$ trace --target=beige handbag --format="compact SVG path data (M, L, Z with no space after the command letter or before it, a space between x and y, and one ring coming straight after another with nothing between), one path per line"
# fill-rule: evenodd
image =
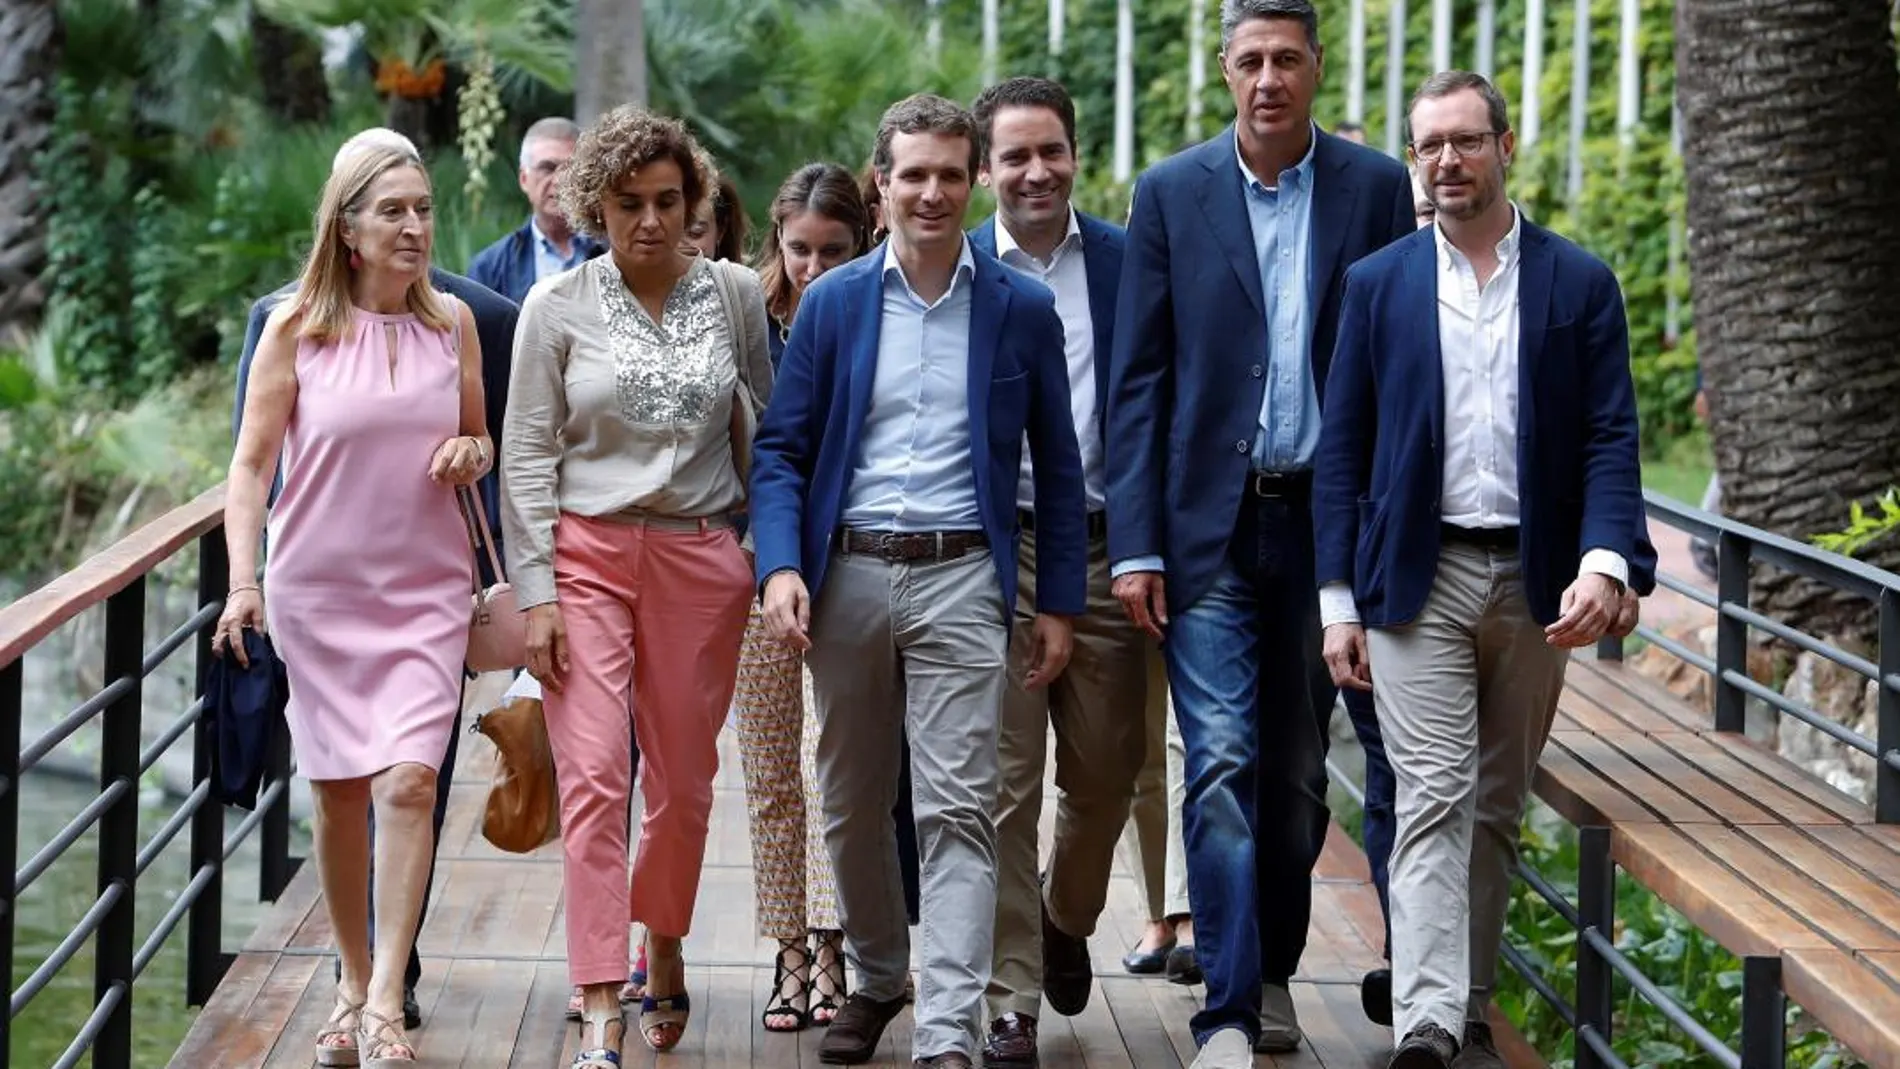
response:
M516 598L510 584L500 578L503 572L484 510L472 487L457 487L457 496L476 562L472 570L472 608L465 664L476 673L520 668L526 664L525 617L518 611ZM481 585L479 563L484 553L498 582L485 589Z
M743 297L738 281L722 260L709 263L713 271L726 320L736 363L737 383L730 430L733 461L742 485L749 487L752 442L759 415L758 396L750 380L749 363L744 350L747 342L743 311Z

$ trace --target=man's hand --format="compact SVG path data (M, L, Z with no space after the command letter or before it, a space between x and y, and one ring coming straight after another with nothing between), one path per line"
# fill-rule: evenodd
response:
M762 612L768 631L774 639L792 646L802 652L810 649L810 601L808 591L800 574L789 569L774 573L767 581L762 601Z
M1159 572L1128 572L1115 579L1112 586L1112 594L1122 605L1128 617L1142 630L1157 640L1164 639L1163 630L1168 624L1164 575Z
M1063 672L1071 657L1073 646L1073 622L1067 617L1043 613L1036 616L1033 623L1032 642L1024 683L1025 688L1033 690L1047 686Z
M1325 628L1323 639L1323 657L1335 686L1364 691L1372 690L1368 648L1364 628L1358 623L1340 623Z
M1633 633L1640 620L1640 600L1634 591L1626 588L1622 596L1615 621L1609 629L1609 635L1618 638L1624 638Z
M1621 609L1622 595L1615 580L1601 574L1588 573L1581 576L1566 589L1562 597L1560 619L1545 629L1549 645L1565 648L1579 648L1590 645L1603 636L1617 620Z

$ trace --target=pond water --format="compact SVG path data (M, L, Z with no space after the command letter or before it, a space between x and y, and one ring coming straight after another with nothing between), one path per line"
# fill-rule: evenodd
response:
M13 987L17 987L51 954L96 898L96 834L87 834L33 884L18 903ZM57 1061L93 1009L93 956L90 942L12 1023L11 1065L24 1069L40 1069ZM134 1067L165 1067L197 1012L185 1005L185 921L181 923L136 984L133 1001ZM96 796L96 788L85 781L36 771L22 778L19 810L21 862L26 861ZM256 926L269 905L256 902L259 851L255 832L226 865L223 916L223 947L234 951ZM136 940L142 942L187 884L189 869L188 829L170 844L139 881L135 907ZM141 797L140 840L143 845L175 810L177 798L150 789ZM307 853L307 838L293 826L293 853ZM245 813L227 810L227 834Z

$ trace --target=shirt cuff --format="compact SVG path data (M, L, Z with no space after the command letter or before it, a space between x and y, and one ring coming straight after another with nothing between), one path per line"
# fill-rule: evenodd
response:
M1338 624L1359 624L1360 620L1350 585L1343 582L1331 582L1323 585L1319 590L1319 606L1322 629Z
M1600 574L1614 579L1627 588L1629 582L1629 570L1627 562L1621 555L1611 550L1600 548L1593 548L1584 553L1579 566L1579 578L1584 574Z
M1161 573L1165 571L1163 559L1158 555L1132 557L1114 563L1111 568L1111 578L1118 578L1126 574L1138 572L1150 572Z

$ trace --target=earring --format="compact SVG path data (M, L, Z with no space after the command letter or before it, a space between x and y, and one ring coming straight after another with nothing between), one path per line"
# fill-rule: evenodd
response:
M353 270L362 268L362 259L359 251L352 249L348 259L349 265Z

